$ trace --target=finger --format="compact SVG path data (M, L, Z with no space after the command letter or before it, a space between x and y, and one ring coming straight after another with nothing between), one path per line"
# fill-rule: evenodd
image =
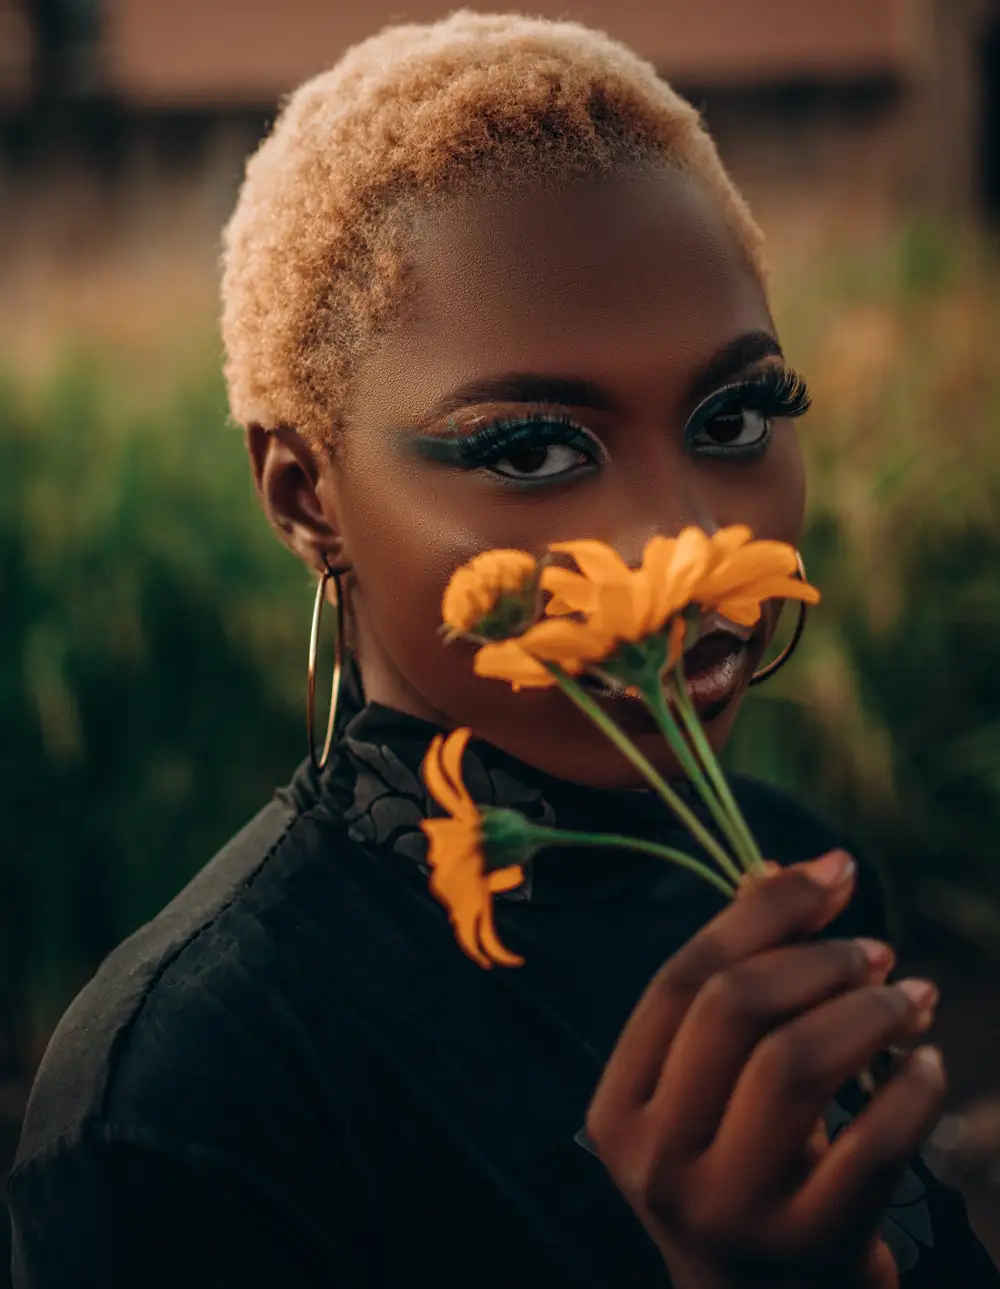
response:
M848 990L885 978L894 961L890 947L873 941L832 940L823 942L782 947L756 955L712 976L691 1004L670 1047L655 1094L642 1114L656 1121L670 1124L671 1146L683 1153L701 1153L713 1140L740 1075L761 1039L780 1024Z
M708 923L658 971L637 1004L606 1067L588 1117L588 1131L599 1146L604 1122L645 1104L655 1091L667 1049L693 998L711 975L746 957L794 939L802 939L817 932L842 910L853 892L856 867L851 857L837 850L815 861L790 868L751 889Z
M762 1189L781 1191L800 1166L805 1140L837 1091L880 1050L924 1031L931 1023L937 990L927 982L905 981L893 986L866 986L836 997L772 1032L759 1045L741 1075L712 1149L728 1168L745 1171L747 1177L761 1171L761 1161L766 1161L767 1177L759 1176Z
M938 1050L932 1047L921 1047L909 1057L873 1101L830 1147L790 1208L791 1226L806 1233L806 1237L829 1243L847 1241L862 1247L876 1226L902 1176L942 1112L947 1080Z
M782 867L774 861L765 861L759 869L753 869L744 874L737 889L736 899L744 898L748 892L761 883L769 880L782 871Z

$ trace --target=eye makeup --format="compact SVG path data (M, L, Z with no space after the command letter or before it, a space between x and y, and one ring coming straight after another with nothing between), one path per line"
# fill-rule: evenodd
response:
M480 471L509 486L538 489L589 475L611 459L600 438L557 406L549 405L529 406L514 416L467 410L464 426L457 416L449 416L446 428L436 432L425 430L404 436L405 449L425 460L461 471ZM713 392L698 405L688 419L682 434L683 449L691 456L750 462L764 456L771 438L773 420L800 417L810 408L810 396L800 375L776 362Z
M765 453L771 437L773 419L798 419L810 409L811 401L805 381L795 371L780 365L770 365L742 380L726 386L707 397L690 416L683 432L684 448L690 455L735 460L757 460Z
M490 421L480 427L435 434L419 434L407 440L411 449L426 460L465 470L492 469L509 458L533 458L551 448L563 448L585 459L558 474L545 474L532 481L532 469L519 476L496 471L505 481L524 486L542 486L599 466L608 460L607 451L593 433L568 416L548 407Z

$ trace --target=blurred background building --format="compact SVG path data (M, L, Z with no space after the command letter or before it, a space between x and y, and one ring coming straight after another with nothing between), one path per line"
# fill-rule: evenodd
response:
M0 782L13 807L0 852L0 1170L12 1154L28 1084L52 1025L104 955L172 896L303 757L302 682L312 587L260 520L238 437L227 423L215 318L219 229L231 209L244 164L287 91L388 21L433 19L453 6L428 0L37 0L0 0L0 552L5 617L0 637ZM807 375L816 405L801 430L812 489L804 555L824 598L794 665L746 703L732 754L733 765L786 787L841 822L883 866L906 969L943 984L938 1037L951 1070L951 1109L979 1103L969 1131L952 1119L946 1142L998 1140L1000 1073L1000 579L1000 0L535 0L524 8L600 26L634 46L699 107L770 238L776 315L790 360ZM1000 1147L973 1160L975 1214L996 1255L1000 1255Z
M89 271L109 249L121 272L136 274L136 257L162 261L165 241L185 243L188 285L208 281L220 223L231 203L245 157L286 91L335 60L340 50L391 20L430 18L448 8L434 0L414 0L403 8L378 0L366 5L311 0L0 0L0 272L27 284L25 299L15 292L20 342L29 340L40 297L37 280L61 257L62 273L83 259ZM961 218L1000 219L1000 10L996 0L625 0L586 0L571 12L631 43L703 109L727 162L768 228L782 227L786 259L808 260L837 230L879 237L904 212L933 211ZM543 0L534 11L563 15L562 2ZM91 272L79 286L84 295L93 289ZM41 237L45 267L36 265Z
M751 195L849 199L881 212L917 201L950 210L1000 215L1000 18L994 0L657 0L589 0L574 7L573 16L609 30L635 47L706 111L728 161ZM403 8L378 0L365 5L301 0L0 0L0 93L11 180L59 148L71 147L77 163L100 165L110 179L141 158L169 184L177 168L217 167L220 152L238 161L281 95L334 60L342 49L391 20L427 20L443 11L433 0L413 0ZM544 0L533 11L561 16L563 4Z

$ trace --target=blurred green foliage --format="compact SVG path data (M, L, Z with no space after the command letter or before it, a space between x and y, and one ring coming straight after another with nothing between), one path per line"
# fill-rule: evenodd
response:
M208 341L204 363L178 371L167 392L146 387L109 354L79 351L63 358L43 381L0 380L0 560L6 627L0 637L0 774L14 809L0 860L0 977L15 1045L42 1036L106 951L159 909L291 772L304 752L302 696L311 579L270 536L256 504L239 434L226 420L216 343ZM877 253L833 258L778 290L777 309L786 351L810 382L816 409L801 426L812 481L806 566L825 593L795 664L749 700L730 755L736 766L789 787L837 819L884 862L904 931L928 915L1000 948L1000 561L1000 268L987 252L931 226L915 226Z
M107 357L79 353L65 358L40 389L0 382L0 544L5 610L0 671L0 775L14 811L0 862L0 938L9 1025L18 1043L43 1035L104 954L172 897L229 833L253 813L300 758L305 743L300 705L311 598L308 574L272 539L258 508L238 432L225 424L225 400L216 360L207 371L186 371L171 396L150 401Z
M733 764L794 790L847 828L883 865L900 936L937 925L1000 954L1000 449L1000 264L990 247L920 222L877 252L832 260L778 292L777 315L788 358L808 377L815 409L802 424L810 493L804 554L810 579L824 591L795 663L747 702L730 755Z

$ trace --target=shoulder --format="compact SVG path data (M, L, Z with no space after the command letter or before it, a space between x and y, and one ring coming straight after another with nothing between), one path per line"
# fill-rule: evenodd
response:
M284 790L259 812L160 913L111 952L66 1011L50 1040L33 1085L14 1168L60 1141L80 1134L88 1124L111 1122L190 1135L224 1103L258 1095L275 1026L288 1022L280 980L282 946L301 931L310 899L311 870L323 867L326 883L343 881L338 863L325 862L351 846L336 820Z
M884 938L889 934L887 907L881 876L873 858L863 853L851 834L776 787L747 776L734 776L732 780L733 791L750 829L765 857L786 866L816 858L833 849L843 849L853 856L859 868L855 896L845 912L828 930L831 935L866 935Z

